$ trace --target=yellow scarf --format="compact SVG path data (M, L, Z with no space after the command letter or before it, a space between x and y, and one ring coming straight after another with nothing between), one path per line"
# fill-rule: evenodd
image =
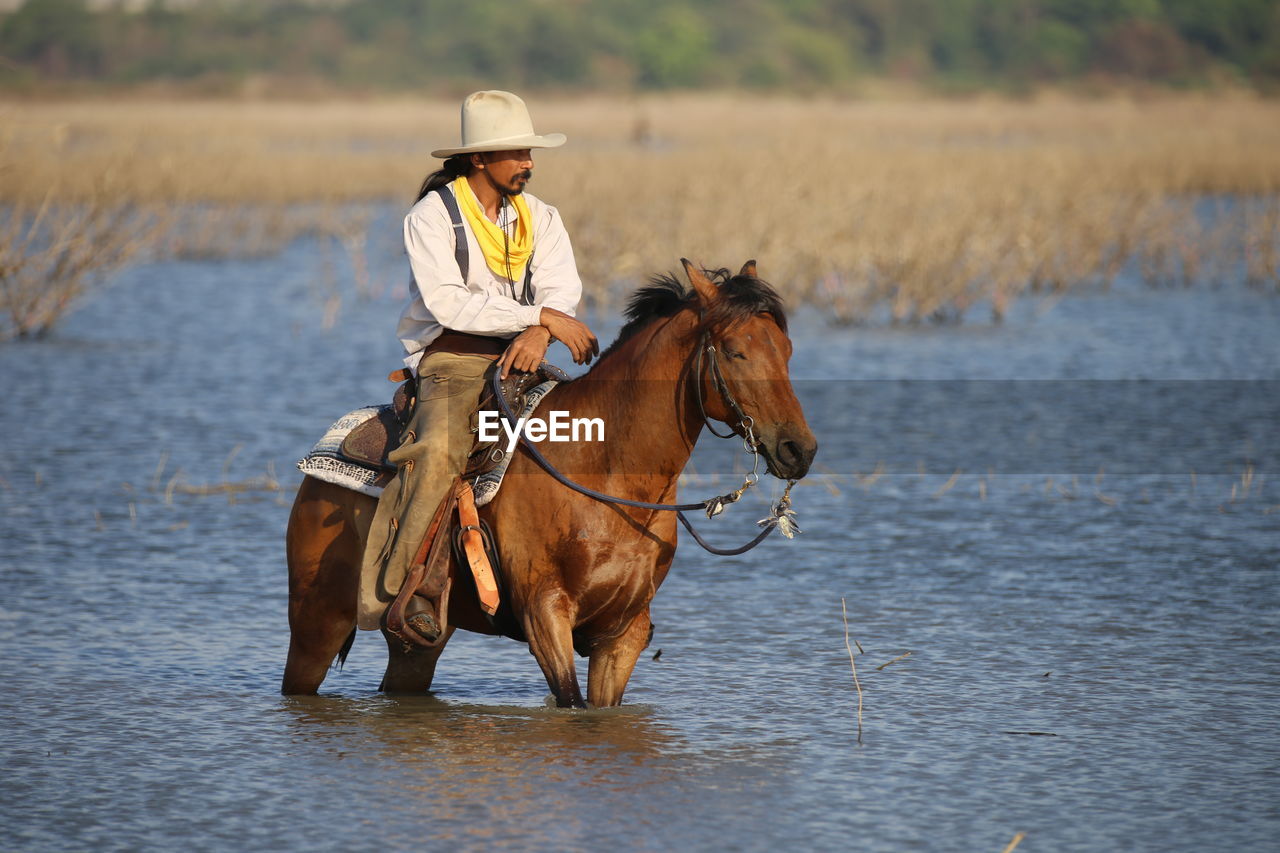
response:
M465 176L453 181L452 187L463 215L477 239L488 268L495 274L513 281L521 281L533 250L532 218L525 200L521 195L508 196L508 200L514 207L518 217L513 235L505 237L502 229L487 218Z

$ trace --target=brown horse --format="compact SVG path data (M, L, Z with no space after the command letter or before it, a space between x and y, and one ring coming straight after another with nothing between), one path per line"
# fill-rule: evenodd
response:
M770 473L784 480L805 476L817 447L790 382L787 366L791 351L781 300L749 261L736 277L722 271L709 275L684 261L692 291L672 277L661 277L632 297L620 336L587 374L556 387L542 402L542 411L561 410L578 417L602 418L607 430L603 442L541 443L545 459L583 485L615 497L653 503L674 503L677 481L708 418L729 424L741 436L751 429ZM650 602L667 574L677 543L675 513L605 503L574 491L554 480L522 450L511 462L502 489L481 514L498 534L505 600L515 630L494 628L470 595L456 595L450 603L448 631L437 646L405 648L403 641L388 635L389 661L381 689L391 692L421 692L429 689L439 656L454 628L526 639L560 707L583 707L573 653L589 657L587 700L596 707L618 705L633 668L651 636ZM287 694L315 693L335 657L345 656L355 631L357 583L364 538L376 504L375 499L306 477L295 500L287 532L291 640L281 691Z

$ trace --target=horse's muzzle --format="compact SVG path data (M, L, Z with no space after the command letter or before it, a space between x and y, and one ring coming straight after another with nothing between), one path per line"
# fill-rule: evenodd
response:
M768 472L779 479L792 480L803 478L808 472L817 449L817 441L810 430L803 426L787 425L777 430L775 435L765 437L761 442L760 449L766 461Z

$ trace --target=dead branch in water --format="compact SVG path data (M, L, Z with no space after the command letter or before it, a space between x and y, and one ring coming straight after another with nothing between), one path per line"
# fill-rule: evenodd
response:
M115 201L102 194L74 204L56 204L50 189L35 209L19 204L0 214L0 339L41 337L45 335L111 273L152 245L162 225L159 217L126 201Z
M889 661L876 667L876 671L881 671L890 665L896 662L911 656L912 653L909 651L896 657Z
M178 493L196 495L237 494L256 491L275 492L280 490L280 484L274 479L268 476L260 476L237 481L226 481L219 483L201 485L176 483L173 490Z
M1009 843L1001 853L1012 853L1025 837L1025 833L1017 832L1013 837Z
M204 496L224 494L233 499L235 495L254 492L280 492L282 488L274 469L274 463L268 463L266 474L234 481L225 479L220 482L208 484L190 484L181 481L185 475L183 469L178 468L169 480L164 490L164 502L170 505L174 493ZM228 457L227 465L240 448L236 446Z
M858 726L857 742L861 744L862 732L863 696L856 669L856 665L853 650L850 644L850 638L847 617L847 609L845 598L842 596L842 616L844 623L846 647L848 651L856 691L858 698L857 718ZM859 652L861 648L859 644Z

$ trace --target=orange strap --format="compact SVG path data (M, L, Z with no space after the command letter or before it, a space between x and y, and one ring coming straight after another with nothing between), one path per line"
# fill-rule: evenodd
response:
M469 483L463 481L460 485L458 495L458 516L463 547L475 584L482 609L490 615L496 614L499 604L499 594L494 573L485 550L472 488Z

